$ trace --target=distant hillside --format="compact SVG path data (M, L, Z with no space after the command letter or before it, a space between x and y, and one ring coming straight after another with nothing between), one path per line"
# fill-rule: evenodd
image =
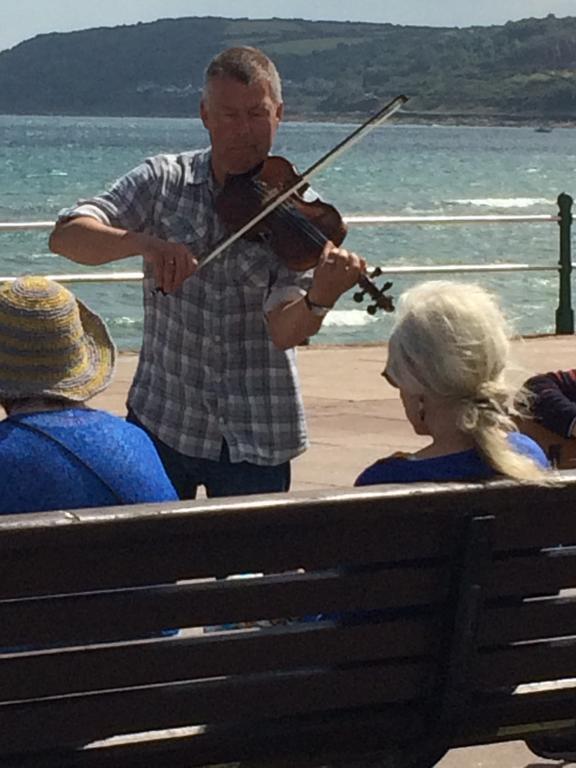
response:
M407 117L437 119L450 115L463 120L535 120L576 121L576 17L558 19L551 15L544 19L530 19L489 27L453 28L410 27L387 24L208 18L166 19L151 23L38 36L0 54L0 114L45 114L175 116L197 115L204 67L213 54L230 45L247 44L259 46L275 60L283 77L287 116L312 119L366 116L389 98L403 92L411 97Z

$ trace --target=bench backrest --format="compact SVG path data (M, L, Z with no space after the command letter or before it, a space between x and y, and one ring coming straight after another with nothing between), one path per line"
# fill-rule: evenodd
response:
M0 517L0 755L16 754L14 765L53 765L195 765L256 758L327 758L422 740L433 730L456 745L509 738L547 723L569 724L574 716L574 687L510 695L515 685L576 677L576 602L556 592L576 586L576 473L568 473L562 486L545 488L508 483L431 485L360 489L344 493L290 494L188 503ZM104 762L104 748L84 749L81 754L54 757L50 752L116 735L168 729L179 729L135 745L119 740L108 748L118 762ZM171 628L183 629L178 636L158 636ZM201 628L228 626L238 629L207 632Z

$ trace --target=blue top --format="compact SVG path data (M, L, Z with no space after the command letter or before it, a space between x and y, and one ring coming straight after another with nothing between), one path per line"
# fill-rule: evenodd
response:
M0 422L0 514L7 514L177 500L178 496L166 474L153 444L144 431L118 417L99 410L72 407L64 410L17 414ZM28 430L25 425L38 428L65 444L79 459L48 437Z
M475 448L466 451L455 453L440 457L425 459L411 459L409 454L396 453L387 458L381 459L364 470L355 481L355 486L392 483L481 480L490 479L497 474ZM508 435L510 446L519 453L529 457L540 467L547 468L551 465L538 444L526 435L517 432L513 432Z

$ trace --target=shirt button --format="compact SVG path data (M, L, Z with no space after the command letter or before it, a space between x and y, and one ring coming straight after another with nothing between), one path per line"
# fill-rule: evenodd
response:
M220 335L216 335L215 334L214 339L216 342L220 342L221 341L221 337Z
M225 421L224 417L220 416L219 418L218 416L218 423L222 425Z

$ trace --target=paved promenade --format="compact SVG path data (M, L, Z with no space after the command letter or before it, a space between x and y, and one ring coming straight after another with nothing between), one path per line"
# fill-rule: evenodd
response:
M311 438L311 448L295 461L293 467L293 489L348 488L362 469L374 460L395 450L412 450L425 443L425 439L415 436L404 418L397 392L380 376L386 360L386 345L350 347L304 347L299 350L299 362ZM519 384L532 373L576 366L576 337L561 337L534 337L513 342L514 380ZM438 764L438 768L534 768L561 764L536 757L520 741L500 745L453 750ZM92 404L123 415L126 394L137 360L136 355L121 355L114 383L107 392L93 400Z
M387 350L386 345L326 347L304 347L299 349L298 357L311 441L310 449L295 461L293 467L293 490L350 487L361 470L376 459L396 450L412 450L426 443L426 439L415 436L404 417L398 394L380 375L385 365ZM534 337L513 342L514 371L513 376L518 385L534 372L576 366L576 337ZM137 363L136 354L120 355L115 381L107 392L93 400L92 404L119 414L124 414L126 393Z

